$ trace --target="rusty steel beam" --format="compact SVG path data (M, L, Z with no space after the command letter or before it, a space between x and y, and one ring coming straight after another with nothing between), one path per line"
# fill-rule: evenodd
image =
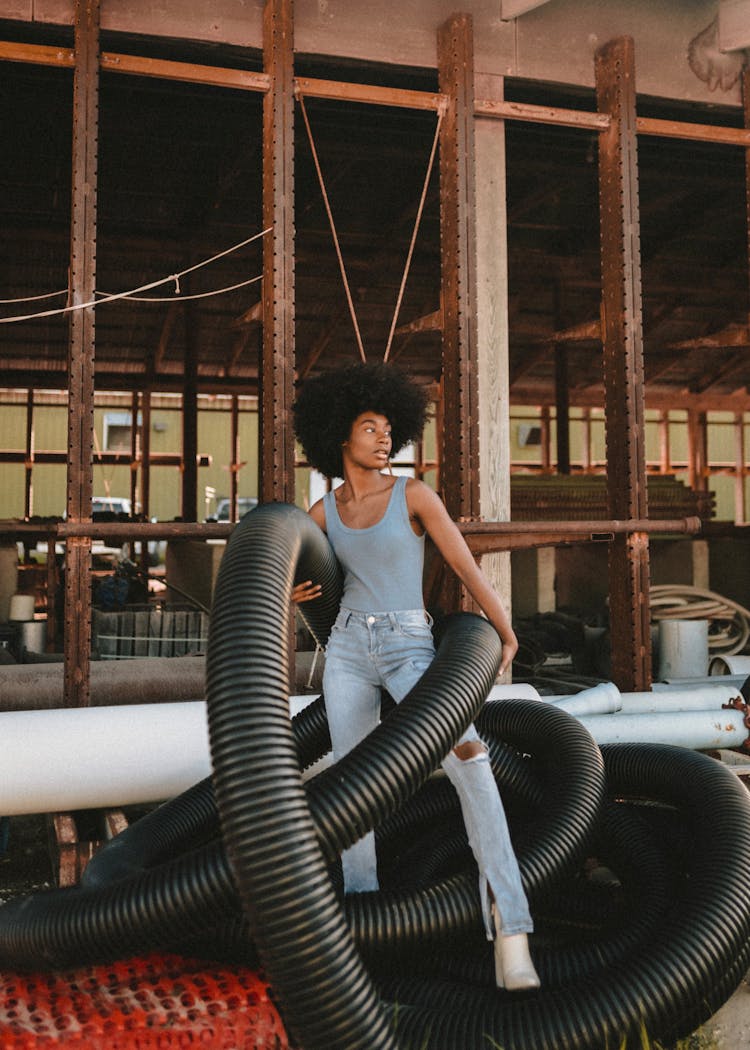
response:
M34 390L30 388L27 392L26 415L26 439L25 462L24 509L24 517L30 517L33 512L33 470L35 445L34 422Z
M671 535L694 534L701 531L703 523L696 516L678 519L621 521L617 520L563 521L535 522L475 522L458 524L468 545L475 555L503 551L594 542L612 542L616 536L627 536L631 534L667 534Z
M571 471L570 442L570 402L568 348L564 343L557 347L555 354L556 429L556 444L557 472L562 475L569 475Z
M613 536L635 532L663 534L689 534L699 532L704 526L699 517L688 517L675 519L653 520L592 520L529 522L460 522L458 526L469 544L506 543L516 537L529 537L550 536L554 542L571 542L591 536L609 538ZM56 521L45 525L13 519L0 520L0 536L38 537L64 540L82 537L124 539L133 534L146 539L171 538L202 538L206 539L229 538L235 526L231 523L215 522L202 523L173 521L165 522L82 522Z
M478 517L479 513L479 489L476 288L476 259L474 163L473 44L471 16L459 14L451 17L438 31L439 86L448 99L440 134L441 298L443 309L442 370L444 385L441 468L442 496L453 519Z
M196 326L192 303L187 302L184 309L185 334L184 345L184 370L182 408L182 463L181 514L184 521L196 521L198 501L197 492L198 485L197 462L198 437L197 406L198 395L197 386L198 351Z
M635 109L635 65L633 39L625 36L609 42L598 50L594 61L598 110L610 116L610 126L599 134L600 235L602 264L602 318L609 509L611 518L644 519L648 517L646 476L642 317L637 152ZM609 585L613 679L623 691L648 691L651 684L651 660L649 602L649 553L647 533L641 531L615 536L609 548Z
M135 461L130 453L107 451L97 452L96 459L98 465L115 465L132 466ZM33 464L61 464L70 462L68 452L55 450L41 450L34 453ZM151 465L156 466L181 466L183 456L179 453L156 453L151 456ZM0 463L23 463L27 462L26 452L19 450L0 449ZM211 465L212 457L207 454L197 454L195 464L199 467L207 467Z
M230 522L237 522L239 489L238 484L238 474L241 467L240 458L239 413L239 399L235 394L232 398L231 409L230 464Z
M97 195L99 77L99 0L75 0L75 65L73 105L72 187L70 265L70 306L94 301L96 285ZM67 516L71 523L89 519L91 514L93 463L95 321L93 307L71 312L68 361L69 377L68 433ZM91 540L82 536L66 544L64 617L65 635L64 668L64 706L87 706L89 701L91 598Z
M269 90L270 77L265 73L166 60L102 51L100 58L102 71L144 76L264 93ZM444 94L340 81L296 78L295 82L307 97L325 98L413 109L436 110L444 103ZM474 104L476 116L564 126L602 132L609 124L609 116L603 113L524 103L477 98ZM658 137L677 138L750 148L750 129L646 117L636 117L637 133ZM68 48L0 40L0 60L69 68L75 65L74 51Z
M271 230L263 242L263 328L261 358L259 489L261 501L294 501L294 444L291 414L295 359L294 325L295 303L294 246L294 110L293 56L294 32L292 0L266 0L263 17L264 68L270 79L270 87L263 100L263 227Z
M355 83L297 77L294 82L297 89L307 98L320 98L412 109L437 111L443 101L444 96L439 93Z
M480 517L478 423L477 268L475 220L475 189L473 28L470 15L454 14L438 30L438 58L439 88L448 98L440 130L440 181L441 301L443 312L442 350L443 416L439 433L440 487L449 515L456 520ZM471 598L452 573L442 576L442 604L449 609L472 609Z
M150 515L150 496L151 478L150 469L153 462L151 451L151 391L143 391L141 395L142 401L141 444L141 454L142 458L140 492L141 512L147 519Z

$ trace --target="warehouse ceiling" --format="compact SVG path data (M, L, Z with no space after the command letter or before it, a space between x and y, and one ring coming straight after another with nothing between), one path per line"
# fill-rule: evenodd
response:
M103 73L100 91L97 282L99 293L120 293L182 274L141 294L165 301L116 300L96 309L97 389L178 389L188 339L196 341L201 389L256 390L260 341L259 282L216 294L261 275L261 239L201 265L261 231L261 97L255 93ZM686 407L690 396L705 407L744 406L750 384L745 159L740 148L641 136L639 146L645 370L649 403ZM507 125L509 320L511 395L516 402L554 402L555 356L566 352L572 403L601 404L599 235L596 132L509 121ZM367 354L374 361L385 350L424 181L437 118L431 113L310 99L306 104ZM0 249L0 299L20 301L0 306L3 316L43 313L64 306L70 248L72 74L69 70L1 62L0 95L5 162L0 169L0 219L5 232ZM329 226L299 106L296 110L296 340L298 373L357 357L357 347ZM439 377L440 338L433 325L416 323L439 308L439 228L437 166L430 183L390 358L425 380ZM58 315L0 325L0 344L6 386L65 386L68 319ZM300 57L297 73L435 89L428 75L357 69L322 70ZM592 93L575 96L552 87L507 82L508 98L594 110ZM739 126L742 114L728 110L677 109L644 99L638 114ZM200 61L222 65L214 53ZM256 55L245 66L258 69Z

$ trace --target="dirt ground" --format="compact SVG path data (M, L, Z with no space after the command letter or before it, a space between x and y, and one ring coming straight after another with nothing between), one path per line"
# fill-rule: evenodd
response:
M715 1039L721 1050L750 1050L750 970L735 992L719 1011L702 1027L701 1032Z

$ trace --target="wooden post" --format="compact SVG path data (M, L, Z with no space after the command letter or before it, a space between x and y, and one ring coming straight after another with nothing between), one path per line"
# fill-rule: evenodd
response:
M599 169L603 335L609 517L616 519L644 519L648 517L645 459L642 316L635 93L635 66L633 38L621 37L606 44L596 52L595 67L598 110L610 116L610 126L599 133ZM609 583L613 679L622 691L640 691L650 689L651 670L648 536L640 533L616 536L609 546Z
M73 112L72 183L70 278L71 306L93 301L96 283L97 191L99 65L99 0L75 0L75 62ZM93 459L95 316L93 306L71 312L68 365L69 369L67 517L70 522L90 520L93 489ZM71 537L66 542L65 565L65 613L64 706L87 706L90 700L91 538Z

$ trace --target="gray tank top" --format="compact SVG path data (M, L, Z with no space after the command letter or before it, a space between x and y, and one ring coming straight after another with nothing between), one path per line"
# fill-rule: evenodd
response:
M399 476L395 482L383 517L371 527L356 529L347 527L339 516L334 491L324 495L324 502L327 536L344 572L344 589L341 603L343 607L360 612L389 612L423 608L422 578L424 558L424 537L416 535L411 525L406 500L407 477Z

